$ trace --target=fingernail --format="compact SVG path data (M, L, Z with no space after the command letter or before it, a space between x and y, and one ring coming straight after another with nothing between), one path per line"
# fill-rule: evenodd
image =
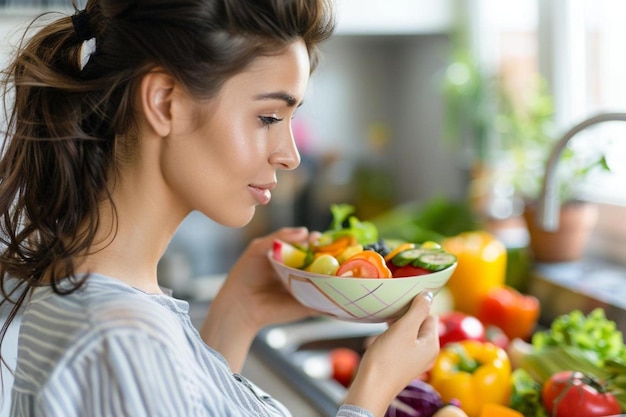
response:
M433 297L433 293L431 291L427 291L426 293L425 291L424 298L430 303L432 303Z

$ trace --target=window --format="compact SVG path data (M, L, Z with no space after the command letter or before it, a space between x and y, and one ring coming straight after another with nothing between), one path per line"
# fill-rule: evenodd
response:
M614 111L626 113L626 56L623 49L623 44L626 39L626 27L622 19L626 14L626 3L618 0L603 0L599 1L585 0L581 7L584 7L585 25L584 67L579 70L584 74L578 76L586 81L580 86L582 98L580 105L587 113ZM610 174L599 176L590 182L587 192L591 199L622 205L626 205L626 170L623 165L626 158L626 121L598 127L598 137L604 141L608 160L612 171ZM573 73L578 70L572 68Z
M503 2L496 0L468 0L472 14L468 17L475 32L477 54L481 62L506 79L512 89L522 94L531 73L538 71L546 80L554 101L555 119L555 137L559 137L576 124L599 113L616 112L626 113L626 54L623 47L626 37L626 26L623 19L626 14L626 3L622 0L518 0ZM600 152L606 156L611 172L596 171L584 182L581 198L601 204L600 220L590 249L626 263L626 228L615 227L626 214L626 122L606 122L586 129L576 135L570 142L577 155L596 155Z
M550 81L555 100L558 125L562 131L591 116L607 112L626 112L626 56L623 52L623 43L626 38L626 27L622 19L626 12L626 3L619 0L556 0L549 2L542 2L540 12L543 25L540 45L542 57L542 71ZM626 122L603 123L583 131L571 141L578 153L592 148L601 150L605 153L612 173L597 171L584 186L584 195L590 200L626 206L626 189L622 186L626 181L626 170L622 166L626 153Z

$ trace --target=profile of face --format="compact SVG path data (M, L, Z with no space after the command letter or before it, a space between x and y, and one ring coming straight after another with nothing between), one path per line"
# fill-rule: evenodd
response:
M257 205L270 203L272 189L277 185L277 170L293 170L300 164L300 157L293 138L291 120L305 93L310 75L310 63L306 45L299 40L290 44L278 55L259 57L244 71L227 80L216 97L209 101L187 100L182 101L187 108L178 113L188 115L188 119L180 121L167 138L167 147L161 158L161 169L165 182L183 210L197 210L220 224L230 227L241 227L248 223L253 216Z

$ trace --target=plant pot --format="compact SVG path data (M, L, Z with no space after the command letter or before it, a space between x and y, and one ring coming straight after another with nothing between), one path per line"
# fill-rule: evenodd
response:
M566 203L561 206L558 230L552 232L541 229L536 222L536 209L534 205L527 205L524 212L524 216L529 234L529 244L533 259L540 262L566 262L579 260L582 256L591 233L597 222L598 216L598 206L592 203L576 201Z

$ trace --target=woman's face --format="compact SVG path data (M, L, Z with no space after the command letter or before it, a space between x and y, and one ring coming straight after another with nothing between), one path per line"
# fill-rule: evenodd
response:
M259 58L245 71L231 78L225 83L217 97L208 103L195 102L190 110L188 123L180 123L167 140L167 151L162 154L162 169L167 183L183 210L198 210L217 222L230 227L241 227L250 221L258 204L264 205L270 202L272 189L277 185L277 169L295 169L301 161L292 135L291 120L297 107L301 104L309 80L310 64L307 50L303 41L297 41L288 46L280 55Z

